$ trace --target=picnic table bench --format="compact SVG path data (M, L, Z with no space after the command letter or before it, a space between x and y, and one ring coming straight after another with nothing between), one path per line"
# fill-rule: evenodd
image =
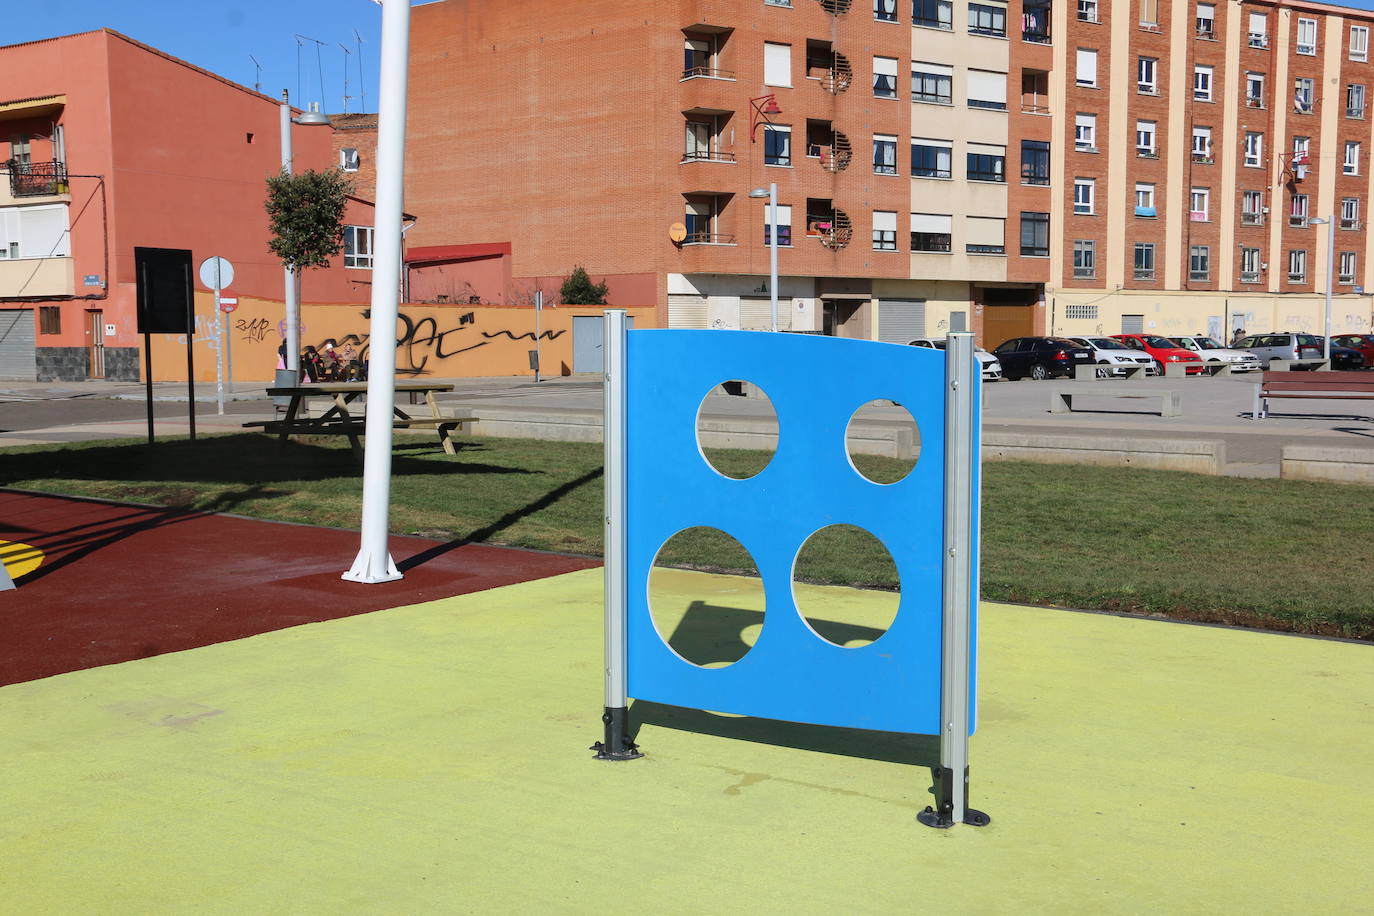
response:
M362 452L360 437L365 434L365 415L353 415L349 405L367 393L367 382L320 382L290 387L269 387L266 392L271 397L289 399L285 414L281 419L254 421L243 424L244 428L259 428L266 433L278 435L283 446L291 435L346 435L355 455L361 458ZM454 433L477 419L469 414L444 413L434 394L453 390L453 384L397 381L394 392L423 396L424 405L429 408L429 416L413 416L393 403L393 429L434 428L446 453L455 455L456 449L452 439ZM307 400L312 397L330 397L334 403L319 417L309 417Z
M1374 400L1374 373L1329 370L1325 371L1293 372L1287 371L1264 371L1260 384L1256 385L1252 419L1262 419L1269 415L1269 399L1282 398L1335 400L1355 399Z

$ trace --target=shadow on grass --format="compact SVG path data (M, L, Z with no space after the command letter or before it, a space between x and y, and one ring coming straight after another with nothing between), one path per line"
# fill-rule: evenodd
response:
M939 766L939 736L901 733L800 723L746 716L729 715L635 699L630 708L630 729L632 738L645 725L809 751L924 767ZM763 623L764 612L693 601L667 642L680 655L699 665L730 664L744 657L752 646L744 637L745 630ZM832 620L811 620L811 625L839 644L853 640L875 641L885 630Z

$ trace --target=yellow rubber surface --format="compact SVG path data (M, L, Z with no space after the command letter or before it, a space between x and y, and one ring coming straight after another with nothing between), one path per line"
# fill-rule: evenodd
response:
M3 564L11 579L16 580L22 576L32 572L40 566L44 558L43 552L35 547L17 542L0 540L0 560Z
M113 913L764 912L1342 913L1374 911L1374 646L991 604L983 609L981 723L972 748L972 802L992 815L990 827L932 831L913 817L927 802L928 771L890 758L926 759L931 741L820 730L641 706L643 761L599 764L586 749L601 733L601 571L593 570L417 606L352 617L0 689L0 911L27 914Z

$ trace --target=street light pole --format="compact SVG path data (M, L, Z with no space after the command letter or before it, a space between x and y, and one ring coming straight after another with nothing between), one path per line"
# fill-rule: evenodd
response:
M285 368L293 372L299 382L299 359L300 351L299 328L299 309L296 290L294 265L284 267L285 346ZM280 108L281 166L283 174L290 175L293 171L293 153L291 131L292 123L288 90L283 90Z
M1313 218L1309 222L1314 224L1326 226L1328 235L1326 267L1326 283L1323 332L1323 357L1327 362L1326 368L1330 370L1331 328L1332 303L1334 276L1335 232L1336 219L1333 212L1326 218Z
M768 216L770 255L770 330L776 333L778 329L778 231L777 218L777 184L771 182L767 190L761 189L752 190L749 195L752 198L767 197L769 201L769 212Z

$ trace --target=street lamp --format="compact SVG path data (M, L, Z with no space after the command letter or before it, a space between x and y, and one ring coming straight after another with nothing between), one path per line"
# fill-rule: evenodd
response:
M293 265L284 267L284 296L286 331L285 368L293 373L295 382L299 381L300 330L299 311L296 281L296 271ZM279 116L282 172L288 175L293 173L293 154L291 128L292 122L304 126L330 126L327 115L319 111L315 103L311 104L310 109L296 118L291 117L288 90L283 90Z
M1334 213L1325 218L1311 218L1308 223L1328 226L1327 261L1326 265L1327 277L1325 299L1324 322L1323 328L1324 334L1323 356L1327 361L1327 368L1330 369L1330 342L1334 265L1335 218Z
M759 188L751 190L748 196L755 199L767 198L769 202L769 213L768 217L770 253L770 329L774 332L778 332L778 238L777 213L777 183L770 183L767 189Z

